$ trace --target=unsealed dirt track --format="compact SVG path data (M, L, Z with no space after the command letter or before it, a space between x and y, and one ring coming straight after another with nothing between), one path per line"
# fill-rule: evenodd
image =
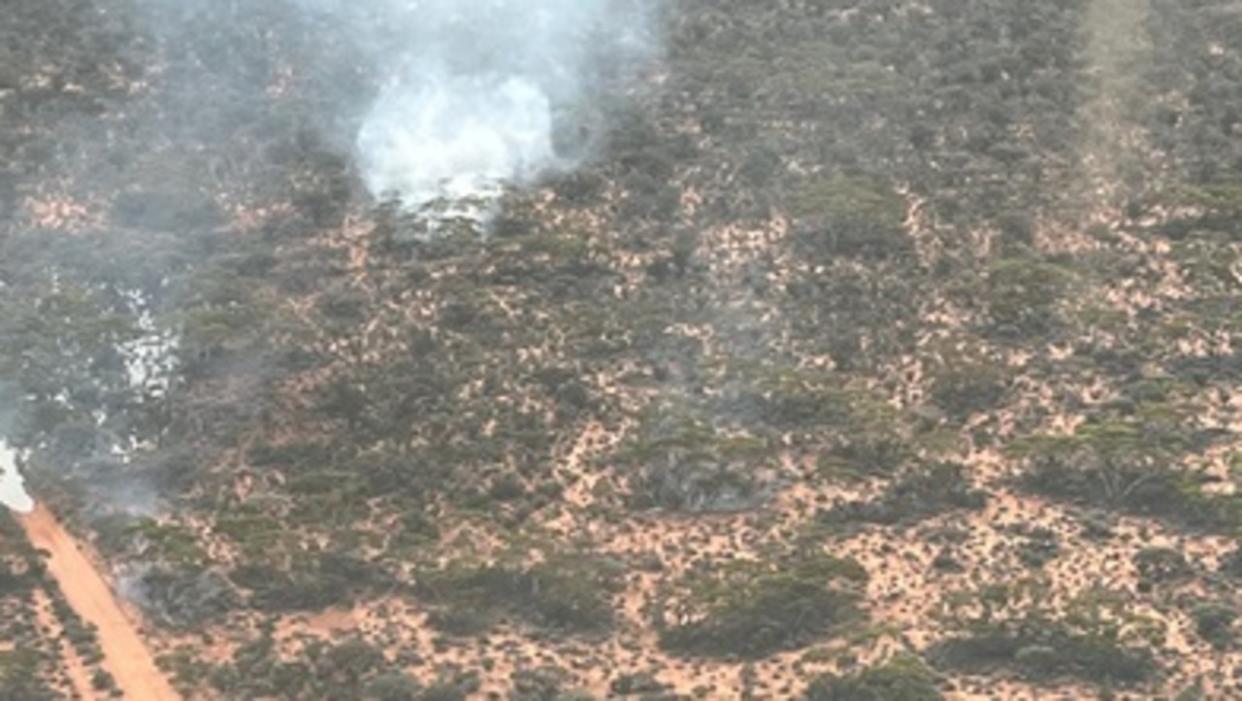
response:
M106 582L70 536L43 505L37 505L30 514L18 517L32 545L51 554L47 562L48 571L58 582L70 606L87 622L95 625L104 657L103 665L113 676L125 699L135 701L180 701L180 696L171 686L155 664L132 619L124 611Z

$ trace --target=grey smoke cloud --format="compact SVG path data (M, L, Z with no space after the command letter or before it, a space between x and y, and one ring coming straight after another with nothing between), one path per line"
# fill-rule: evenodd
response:
M373 195L397 195L409 206L418 206L438 198L487 197L504 184L524 184L546 172L571 168L586 155L591 141L580 118L599 86L591 80L602 72L622 70L655 54L651 3L644 0L382 0L357 11L338 1L301 0L309 11L339 15L371 49L382 84L376 99L363 116L355 142L361 173Z
M262 55L239 55L225 43L212 44L212 23L251 29L258 37L275 28L286 42L298 37L303 64L292 67L297 71L328 70L333 61L361 62L366 67L325 87L308 122L317 125L328 142L352 148L360 177L375 197L397 196L411 209L438 198L488 197L507 184L524 185L546 172L571 169L587 158L603 134L598 97L633 69L658 56L657 0L274 0L268 5L230 0L135 0L154 33L174 44L201 46L192 53L204 75L187 74L176 79L188 92L178 106L164 109L181 113L202 100L201 82L242 95L256 86L239 82L266 80L270 68ZM202 114L187 114L190 124L206 122ZM199 127L210 136L210 123Z

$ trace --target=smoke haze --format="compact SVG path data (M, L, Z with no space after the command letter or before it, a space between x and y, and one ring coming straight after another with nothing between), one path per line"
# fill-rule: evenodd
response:
M363 118L355 143L363 178L373 195L396 195L412 208L442 197L489 196L503 183L522 184L550 170L569 168L585 155L592 139L586 124L576 118L591 101L591 76L648 56L653 48L648 13L642 5L606 0L396 0L380 3L358 35L378 49L375 54L382 86L377 98Z
M11 402L6 396L13 390L4 383L0 383L0 505L21 513L29 512L33 507L33 502L25 488L23 479L17 467L18 451L10 447L7 440L13 413L9 407Z

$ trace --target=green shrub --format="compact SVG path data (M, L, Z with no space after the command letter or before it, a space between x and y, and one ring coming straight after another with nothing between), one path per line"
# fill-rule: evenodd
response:
M1221 231L1236 236L1242 232L1238 224L1242 211L1242 183L1234 181L1218 181L1201 185L1185 185L1174 188L1162 197L1163 204L1179 208L1190 208L1192 214L1171 219L1164 224L1162 232L1172 238L1182 238L1196 230Z
M1069 679L1102 684L1131 684L1143 681L1155 674L1158 668L1149 650L1123 645L1113 633L1076 631L1067 625L1036 616L1016 621L978 624L968 634L938 643L928 651L928 657L937 667L970 673L989 673L1001 670L1008 670L1033 681L1046 682Z
M859 477L889 475L894 473L914 457L915 453L907 441L890 431L873 432L869 431L849 431L839 439L819 461L820 470L840 472Z
M229 573L229 579L238 586L251 592L250 605L261 610L276 611L317 610L346 602L352 594L372 588L386 586L390 583L388 577L375 565L348 555L330 552L313 555L302 554L295 557L286 570L267 565L252 563L241 564Z
M467 673L444 676L426 688L416 697L416 701L464 701L475 696L479 686L479 681L476 673L468 672Z
M1235 532L1242 524L1242 499L1232 495L1204 492L1202 478L1166 466L1118 460L1098 460L1087 453L1061 457L1049 457L1039 460L1026 471L1020 480L1025 489L1056 499L1138 515L1163 518L1190 528L1216 532Z
M1144 585L1148 586L1159 583L1181 580L1193 576L1193 570L1183 554L1176 550L1170 548L1148 547L1137 552L1134 557L1134 564Z
M630 506L639 509L658 508L696 513L745 510L756 507L764 497L764 487L755 476L756 468L769 458L766 441L748 436L723 435L707 424L685 416L662 416L648 420L647 425L615 455L618 464L630 467L632 471L628 481Z
M782 650L795 649L819 638L841 622L853 617L856 597L809 582L774 577L757 583L755 589L744 596L721 604L704 619L665 630L660 637L662 647L675 653L722 657L761 658Z
M974 488L964 474L964 467L955 463L938 463L910 471L896 481L880 496L870 501L846 502L821 513L820 520L831 524L872 523L887 525L920 521L954 509L982 509L986 503L985 493Z
M812 682L803 701L942 701L944 697L937 687L936 677L919 660L908 657L900 657L878 666L871 667L855 675L843 678L829 675Z
M1027 258L1010 258L998 261L989 267L979 288L972 293L985 302L990 320L997 331L1009 336L1028 337L1047 333L1055 327L1057 316L1057 305L1069 287L1070 275L1057 265Z
M951 416L963 420L975 413L990 410L1005 396L1009 383L1008 371L994 364L975 362L954 362L936 370L931 379L930 395L933 402Z
M188 528L175 524L162 524L150 519L144 519L130 528L130 533L144 541L144 553L147 557L187 568L201 567L207 560L207 556L198 543L196 534Z
M1018 545L1017 552L1019 558L1027 567L1038 568L1056 558L1060 551L1060 545L1055 531L1045 528L1037 527L1023 530L1023 537Z
M511 675L512 691L507 701L560 701L564 698L563 689L570 676L566 671L556 667L546 666L537 668L517 670Z
M111 674L102 669L96 669L93 673L91 679L92 688L101 692L109 692L117 688L115 681Z
M1216 648L1221 649L1229 647L1235 639L1233 625L1239 614L1232 606L1216 603L1204 603L1196 606L1191 610L1191 617L1195 624L1197 634Z
M564 554L554 556L543 562L525 567L515 565L456 562L420 577L417 587L418 595L441 609L432 614L432 621L456 633L473 633L487 627L496 615L511 614L533 625L577 633L596 632L609 628L613 619L612 594L617 584L613 566L594 557Z
M1177 407L1160 403L1131 406L1128 416L1121 418L1106 417L1091 419L1070 436L1040 436L1015 442L1010 453L1026 460L1028 466L1018 483L1029 491L1059 500L1130 514L1160 518L1193 529L1231 534L1242 527L1242 496L1204 491L1205 477L1177 466L1180 456L1210 444L1210 438L1193 429L1192 419Z
M54 701L64 697L47 687L36 672L43 667L40 653L30 650L0 651L0 698L11 699L20 699L24 701Z
M771 563L737 563L719 570L695 574L687 584L689 595L683 604L690 614L690 621L660 628L660 645L667 650L680 655L757 659L785 650L795 649L828 635L845 623L857 619L860 613L856 606L858 595L849 589L834 586L833 582L858 583L866 579L866 574L856 562L821 555L808 555Z
M355 684L382 667L385 663L385 658L382 652L372 644L360 639L351 639L329 648L319 662L321 673L329 674L337 681L349 684Z
M400 673L388 673L379 675L367 685L365 698L369 701L417 701L422 688L418 682L407 675Z
M1236 547L1221 558L1218 569L1221 574L1235 579L1242 579L1242 547Z
M903 198L889 186L878 180L868 178L835 176L810 180L801 187L792 199L790 209L807 233L804 239L814 253L872 258L888 258L908 253L912 248L911 239L906 235L904 224L906 203Z

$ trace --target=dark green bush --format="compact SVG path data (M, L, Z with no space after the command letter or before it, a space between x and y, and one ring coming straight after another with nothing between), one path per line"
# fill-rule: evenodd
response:
M1047 496L1088 506L1101 507L1126 513L1163 518L1190 528L1221 532L1232 532L1242 525L1242 499L1231 495L1207 493L1202 488L1202 480L1194 475L1166 466L1118 460L1097 460L1088 455L1050 457L1036 461L1021 478L1022 485L1031 491Z
M1006 623L979 624L967 634L938 643L928 651L928 658L936 667L974 674L1008 670L1033 681L1046 682L1068 679L1101 684L1132 684L1144 681L1156 673L1157 666L1150 651L1125 645L1109 634L1077 631L1061 623L1034 616L1025 619Z
M336 681L351 685L356 684L384 666L385 658L382 652L373 645L361 639L351 639L329 648L319 662L320 673L329 675Z
M229 573L229 579L238 586L251 592L249 604L258 609L273 611L317 610L344 603L354 594L373 588L386 586L390 583L387 575L375 565L348 555L329 552L316 555L302 554L294 558L290 566L285 569L254 563L241 564Z
M598 632L608 628L613 622L612 594L617 584L613 567L607 562L588 556L557 555L543 562L526 567L498 564L453 563L443 569L421 575L416 588L420 597L441 608L430 619L450 632L473 633L487 627L496 616L509 613L532 625L576 633Z
M111 692L117 688L115 681L111 674L105 670L101 669L97 669L92 673L91 682L92 688L101 692Z
M1122 416L1107 415L1091 419L1071 436L1040 436L1016 442L1010 453L1026 460L1028 466L1018 483L1029 491L1059 500L1123 513L1160 518L1188 528L1214 532L1232 533L1242 526L1242 496L1205 491L1205 476L1178 465L1182 456L1212 444L1212 435L1194 429L1194 417L1175 405L1161 403L1131 405Z
M690 621L662 627L660 631L660 645L675 654L712 657L758 659L785 650L795 649L831 634L843 624L857 619L861 615L856 606L858 595L847 587L839 587L833 582L858 583L866 579L866 574L856 562L819 555L810 555L789 561L773 563L739 563L716 572L703 573L691 578L689 606L694 612Z
M1218 566L1218 571L1222 574L1229 577L1237 579L1242 579L1242 547L1236 547L1222 557Z
M824 676L813 682L804 697L804 701L942 701L944 697L937 687L936 677L916 658L902 657L868 669L848 677Z
M1185 209L1193 214L1172 218L1164 224L1164 232L1172 238L1182 238L1194 231L1221 231L1237 236L1242 232L1238 224L1239 216L1242 212L1242 182L1222 180L1199 185L1182 185L1163 195L1164 204Z
M662 647L674 653L722 657L762 658L780 651L801 647L825 635L835 626L854 617L856 596L832 590L815 583L775 577L756 583L756 589L733 601L723 602L703 620L664 630L660 638Z
M365 698L369 701L417 701L422 688L417 681L405 674L399 673L380 674L367 685Z
M516 671L510 676L514 688L507 701L560 701L562 697L563 688L570 677L569 673L557 667L546 666L532 669L524 669Z
M936 370L931 378L930 396L933 402L951 416L963 420L975 413L993 409L1006 393L1009 383L1008 370L993 364L964 361L951 363Z
M1222 649L1230 647L1235 639L1233 625L1238 617L1238 611L1231 606L1218 603L1205 603L1195 606L1191 611L1191 617L1195 624L1195 628L1200 637L1212 644L1214 648Z
M791 210L804 230L804 242L814 255L826 257L836 255L876 258L898 257L912 251L912 242L904 230L905 200L890 187L877 179L838 176L813 179L802 186L791 202Z
M1019 559L1028 567L1037 568L1056 558L1060 551L1059 539L1054 530L1039 527L1037 528L1023 529L1022 538L1017 549Z
M964 473L964 466L954 463L939 463L917 468L900 477L881 495L870 501L845 502L821 513L819 519L831 524L872 523L887 525L916 522L953 509L982 509L986 503L985 493L974 488Z
M907 441L892 433L855 432L850 430L819 460L821 468L837 471L841 471L854 476L884 476L894 474L916 455Z
M1183 554L1171 548L1153 547L1141 549L1134 557L1134 564L1144 585L1149 586L1160 583L1181 580L1193 576L1193 570Z
M981 286L972 292L980 299L984 300L993 328L1002 335L1024 338L1048 333L1056 327L1058 304L1068 289L1070 276L1062 267L1046 262L1023 258L1011 258L996 262L987 271Z
M616 457L618 462L631 468L632 472L628 481L630 505L638 509L658 508L696 513L746 510L759 505L765 497L763 484L756 478L757 467L769 458L766 441L755 438L722 435L706 424L683 417L673 417L667 420L652 420L642 433L623 447Z
M64 697L50 688L39 678L38 671L41 667L40 654L33 650L0 651L0 698L28 701L56 701Z

